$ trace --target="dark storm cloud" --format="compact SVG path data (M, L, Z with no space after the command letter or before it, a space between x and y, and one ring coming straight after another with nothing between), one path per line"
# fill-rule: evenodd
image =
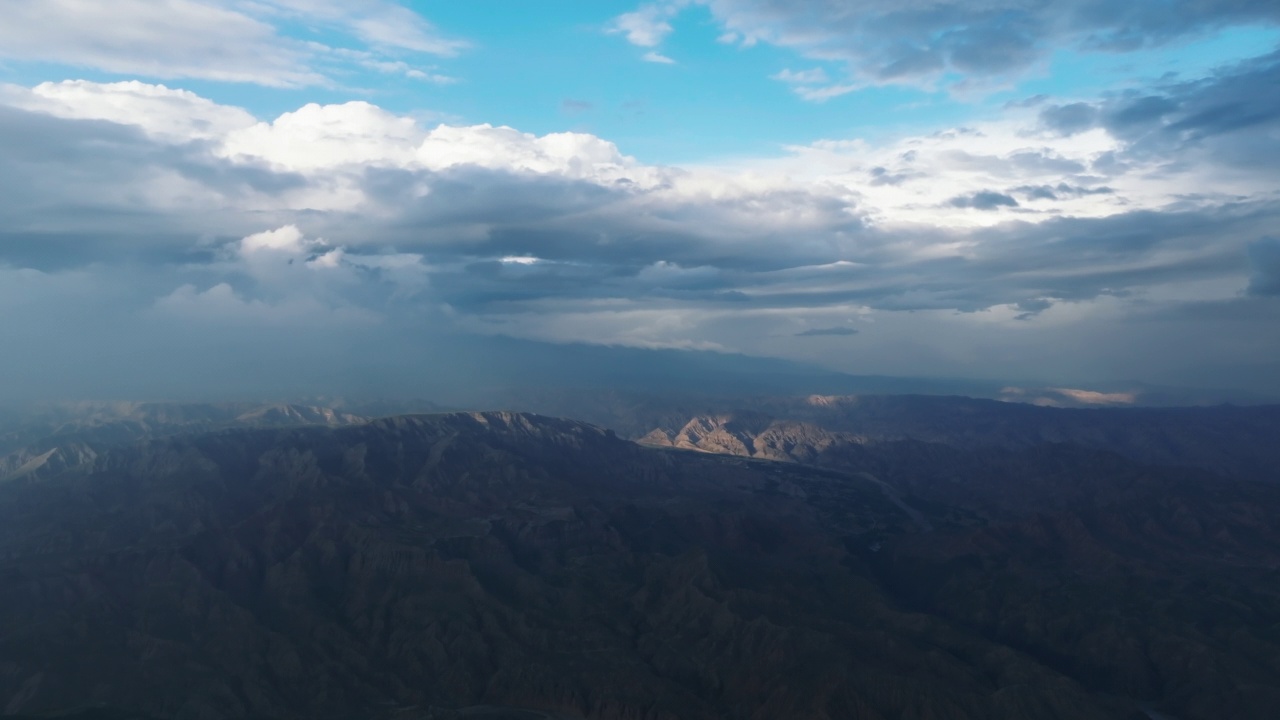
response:
M1018 207L1017 201L1009 195L987 190L952 198L948 202L950 206L961 208L971 208L981 210L995 210L1001 207Z
M215 237L222 233L239 237L277 220L269 212L254 220L241 213L218 213L217 205L239 202L249 195L277 195L307 184L299 175L213 157L204 143L173 145L156 142L136 128L99 120L69 120L0 105L0 194L0 262L46 270L131 258L148 258L153 262L196 260L207 250L192 246L192 238ZM161 194L176 182L188 182L197 196L185 207L162 207L146 199Z

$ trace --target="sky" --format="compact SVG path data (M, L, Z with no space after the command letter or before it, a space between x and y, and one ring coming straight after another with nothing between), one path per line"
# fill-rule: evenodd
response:
M254 377L331 377L394 353L399 366L425 356L446 364L451 337L483 337L730 353L793 360L847 373L975 378L1110 389L1136 383L1280 392L1280 3L1250 0L919 2L915 0L548 0L540 3L365 0L6 0L0 13L0 396L146 393L148 386L196 389L211 372L250 388Z

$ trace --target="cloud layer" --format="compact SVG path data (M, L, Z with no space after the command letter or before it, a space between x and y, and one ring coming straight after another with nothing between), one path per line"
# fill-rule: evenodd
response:
M155 84L75 81L0 88L0 215L0 331L29 347L32 368L97 347L120 353L153 352L180 337L190 355L216 340L230 360L274 351L312 369L348 362L353 348L426 348L440 332L498 333L549 340L728 350L809 360L852 372L1003 376L1069 383L1136 378L1167 382L1273 387L1280 342L1276 253L1278 113L1273 93L1280 57L1253 60L1197 82L1171 82L1140 93L1020 104L993 121L875 144L827 140L728 165L672 167L644 164L598 136L572 132L537 135L491 125L426 125L369 103L310 104L267 120L185 91Z

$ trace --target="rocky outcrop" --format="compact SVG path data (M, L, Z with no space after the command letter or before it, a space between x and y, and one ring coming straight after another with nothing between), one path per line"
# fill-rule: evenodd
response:
M1280 434L1280 406L1230 407L1070 409L946 396L812 396L689 403L687 407L659 402L620 409L616 418L607 413L583 418L612 427L644 428L628 435L649 443L731 454L811 461L829 445L916 440L970 450L988 448L1027 449L1050 443L1064 443L1121 454L1140 463L1199 467L1228 477L1280 483L1280 445L1272 440ZM772 448L756 447L757 441Z
M695 450L713 453L792 462L813 463L827 449L835 445L862 444L866 439L856 434L832 432L808 423L774 419L758 413L742 412L695 417L674 433L660 428L652 431L637 441L645 445Z

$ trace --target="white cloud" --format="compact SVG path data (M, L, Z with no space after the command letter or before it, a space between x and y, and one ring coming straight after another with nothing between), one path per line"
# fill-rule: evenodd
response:
M641 58L646 62L662 64L676 64L675 60L655 51L648 51Z
M790 156L752 164L761 170L816 182L838 183L859 193L873 218L884 223L923 223L946 227L992 226L1015 218L1035 223L1068 213L1078 217L1101 217L1142 207L1157 208L1174 201L1186 186L1188 176L1176 182L1138 172L1103 176L1093 166L1104 155L1122 150L1123 143L1100 129L1065 139L1036 132L1036 116L1028 111L968 128L908 137L878 146L859 141L823 141L788 148ZM1011 193L1023 199L1019 207L999 207L987 213L951 204L951 199L983 192ZM1028 204L1018 188L1065 185L1106 191L1062 196L1050 205Z
M605 183L626 180L648 186L660 181L660 171L643 167L632 158L622 155L616 145L590 134L566 132L537 136L507 127L494 127L487 124L467 127L440 125L429 133L416 151L416 160L423 168L442 169L465 165L496 169L559 175Z
M458 78L437 73L430 72L417 69L410 69L405 72L407 77L439 85L449 85L459 82Z
M295 257L305 253L311 243L304 243L303 234L296 225L288 225L272 230L264 231L247 236L241 240L240 247L241 256L250 256L260 253L268 253L275 252Z
M451 58L469 45L465 41L444 36L420 15L397 3L379 0L351 3L328 0L259 0L251 3L228 0L111 0L10 0L4 4L4 22L0 24L0 58L47 62L150 78L192 78L283 87L327 84L326 67L353 53L284 33L279 25L287 20L344 34L378 51L354 51L372 62L398 67L402 60L380 56L386 53L422 53ZM445 75L405 67L405 74L434 82L447 82Z
M623 34L631 44L642 47L657 47L674 29L667 20L679 9L677 5L645 5L636 11L618 16L609 27L608 33Z
M193 0L167 0L159 4L150 0L10 0L4 4L4 20L0 25L0 56L13 59L42 61L154 78L193 78L283 86L322 83L323 77L309 67L306 49L280 36L271 25L236 10L212 3Z
M384 286L378 295L393 298L409 298L427 285L427 270L420 255L407 253L350 253L346 248L332 246L323 240L306 237L297 225L288 225L247 235L238 242L225 247L223 262L211 268L221 280L201 291L195 283L185 283L155 301L154 310L168 316L224 322L314 325L332 321L370 323L381 319L378 312L363 305L371 286Z
M426 70L414 67L403 61L395 61L379 60L372 57L368 57L359 61L361 65L381 73L401 75L414 79L439 85L455 84L459 81L457 78L438 73L431 70Z
M800 86L795 88L796 94L807 101L821 102L852 93L862 89L864 85L857 83L838 83L829 85L817 86Z
M1040 129L1037 108L1013 108L997 121L874 145L857 140L825 141L790 147L784 157L743 161L731 166L676 169L646 166L622 154L612 142L584 133L556 133L538 136L507 127L441 125L427 130L415 120L360 101L336 105L311 104L261 123L241 109L214 103L187 91L136 82L101 84L84 81L42 84L30 91L10 86L0 94L9 104L65 117L102 120L133 125L166 142L206 140L217 157L310 174L317 180L300 192L318 208L359 208L361 171L371 167L440 171L462 166L559 176L612 186L619 181L685 202L712 203L786 190L802 197L827 197L858 206L876 222L929 224L957 228L995 225L1013 218L1033 222L1061 216L1098 217L1185 201L1188 190L1203 183L1205 167L1169 168L1162 158L1101 164L1125 150L1127 141L1099 127L1067 136ZM805 201L769 207L772 216L752 217L751 225L804 224ZM1236 172L1212 184L1222 193L1246 196L1256 192L1257 176ZM1019 202L978 210L950 201L983 192L1006 194ZM421 198L431 190L424 185L415 195Z
M829 78L823 68L819 67L801 71L793 71L789 69L785 69L770 77L774 79L794 85L806 85L821 84L829 82Z
M427 135L413 119L395 115L362 100L336 105L309 104L295 111L282 114L272 122L263 122L231 132L225 138L222 152L227 156L260 159L282 168L304 171L353 165L404 166L412 162L414 151Z
M0 92L10 105L43 112L66 118L97 119L139 127L152 136L174 142L194 140L221 140L230 133L253 125L257 121L249 112L237 107L217 104L192 92L134 81L101 84L82 80L42 83L29 90L12 86L0 88Z
M407 50L449 57L468 47L467 41L445 36L423 17L400 4L386 0L362 0L358 3L341 0L262 0L274 12L298 17L312 22L319 21L350 32L368 43L395 49Z

